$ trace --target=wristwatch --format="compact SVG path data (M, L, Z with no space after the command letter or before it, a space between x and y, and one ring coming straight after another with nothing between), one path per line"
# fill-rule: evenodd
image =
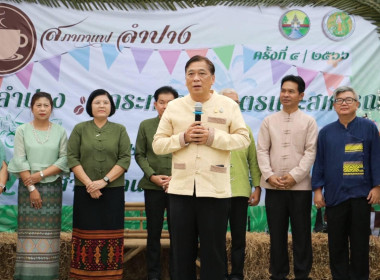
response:
M0 183L0 188L2 188L2 191L5 192L6 192L6 186L5 185Z
M108 184L110 181L110 179L106 176L102 179Z
M44 176L42 169L39 173L40 173L41 178L45 177Z

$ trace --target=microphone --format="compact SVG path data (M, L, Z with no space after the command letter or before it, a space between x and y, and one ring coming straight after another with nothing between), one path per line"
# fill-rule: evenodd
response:
M195 111L194 110L195 117L195 121L201 121L201 114L203 114L202 109L202 103L198 102L196 102L195 105L194 109Z

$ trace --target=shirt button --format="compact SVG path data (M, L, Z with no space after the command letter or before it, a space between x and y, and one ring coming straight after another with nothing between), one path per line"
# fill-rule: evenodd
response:
M196 170L195 173L198 174L201 172L198 170Z

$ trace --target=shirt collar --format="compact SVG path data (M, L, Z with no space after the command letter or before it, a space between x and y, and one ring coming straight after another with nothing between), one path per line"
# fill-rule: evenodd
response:
M357 117L358 118L356 115L355 117L352 121L348 123L347 128L347 129L351 128L357 121ZM345 129L346 129L346 128L339 120L338 118L337 122L339 126Z
M294 116L300 112L300 109L297 109L297 110L293 112L290 114L286 112L283 110L280 111L282 114L288 117L290 116Z

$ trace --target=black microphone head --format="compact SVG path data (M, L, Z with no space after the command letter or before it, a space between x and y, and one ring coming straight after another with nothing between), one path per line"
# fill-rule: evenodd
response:
M202 112L202 103L200 102L196 102L195 105L194 109L196 113L197 112Z

